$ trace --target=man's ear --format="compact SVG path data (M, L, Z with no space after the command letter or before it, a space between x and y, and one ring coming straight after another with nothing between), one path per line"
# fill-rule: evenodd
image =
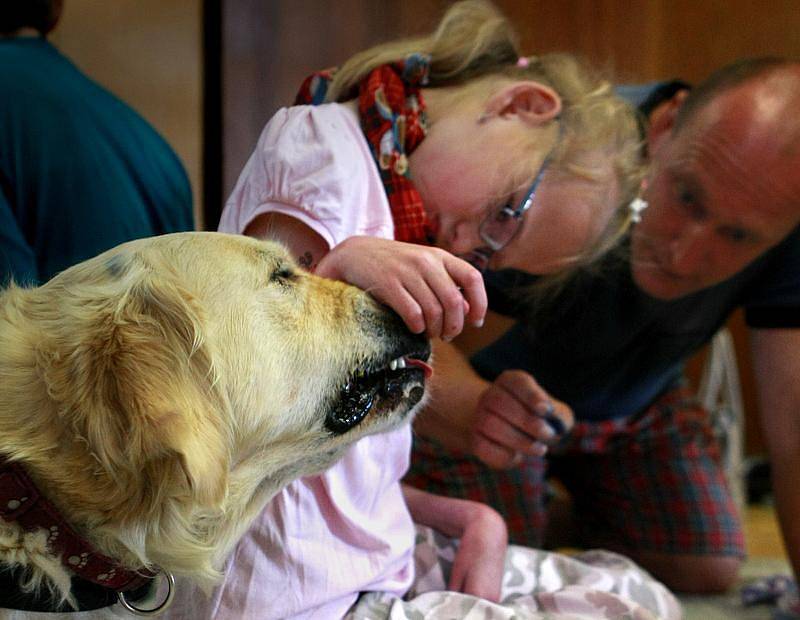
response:
M660 149L674 129L676 119L679 111L689 93L685 88L676 92L671 99L664 101L655 107L648 117L647 142L648 153L651 155Z
M554 119L561 113L562 103L560 96L551 88L536 81L524 81L511 84L492 96L486 103L483 116L505 118L516 116L525 123L532 125L539 125Z

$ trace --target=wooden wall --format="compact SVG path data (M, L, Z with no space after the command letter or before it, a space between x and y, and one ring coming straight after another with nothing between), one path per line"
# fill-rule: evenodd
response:
M151 123L175 150L186 168L192 186L197 214L202 200L201 170L202 148L202 0L115 0L107 2L92 0L65 0L62 18L50 38L54 44L88 75L126 102Z
M495 0L497 5L514 21L525 53L559 50L575 52L614 72L621 81L641 81L678 76L689 81L700 80L717 67L743 56L774 54L800 57L800 2L796 0L561 0L547 2L534 0ZM277 108L291 103L298 84L311 71L340 63L353 53L387 38L427 32L450 3L445 0L224 0L222 7L222 42L224 165L223 192L228 195L265 122Z
M558 0L549 2L529 0L496 0L497 5L514 21L521 36L522 48L527 54L557 50L574 52L613 72L619 81L633 82L679 77L691 82L701 80L717 67L744 56L779 55L800 58L800 2L793 0ZM265 122L279 107L290 104L299 83L311 71L339 63L358 50L387 38L427 32L450 3L444 0L225 0L222 6L222 122L221 185L225 197L230 192ZM731 324L739 353L748 418L748 451L761 451L761 440L754 424L755 398L742 318L737 314ZM689 366L695 377L702 362L702 353Z

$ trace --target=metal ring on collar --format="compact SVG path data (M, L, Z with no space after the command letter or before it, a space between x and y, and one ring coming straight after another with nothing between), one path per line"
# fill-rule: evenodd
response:
M126 610L138 616L155 616L159 615L169 607L174 597L175 589L175 577L169 572L162 569L159 572L165 576L167 582L168 590L164 600L161 604L154 608L150 609L143 609L136 607L126 600L124 592L118 592L118 601Z

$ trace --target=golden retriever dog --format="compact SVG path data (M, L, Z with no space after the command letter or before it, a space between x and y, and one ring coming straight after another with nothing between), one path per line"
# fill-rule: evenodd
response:
M0 501L0 567L15 577L20 592L50 590L58 606L76 602L69 582L93 551L59 558L58 543L69 530L115 564L99 578L125 571L160 570L212 585L227 554L268 500L290 480L327 469L356 439L407 424L422 398L430 343L406 330L399 317L356 288L300 271L281 246L220 233L181 233L127 243L69 269L38 288L9 287L0 296L0 491L26 475L33 489ZM65 525L25 527L12 517L39 495L47 511L59 513Z

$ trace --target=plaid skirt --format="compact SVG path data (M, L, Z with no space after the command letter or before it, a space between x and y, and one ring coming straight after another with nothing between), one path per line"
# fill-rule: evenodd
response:
M448 450L436 442L415 436L411 467L404 482L433 493L488 503L504 516L512 543L541 548L547 524L548 475L561 481L571 496L581 547L614 546L620 548L680 554L744 556L744 539L740 519L721 466L720 449L708 414L685 387L667 393L639 416L596 422L578 422L566 438L544 458L527 458L518 466L506 471L491 470L469 454Z

